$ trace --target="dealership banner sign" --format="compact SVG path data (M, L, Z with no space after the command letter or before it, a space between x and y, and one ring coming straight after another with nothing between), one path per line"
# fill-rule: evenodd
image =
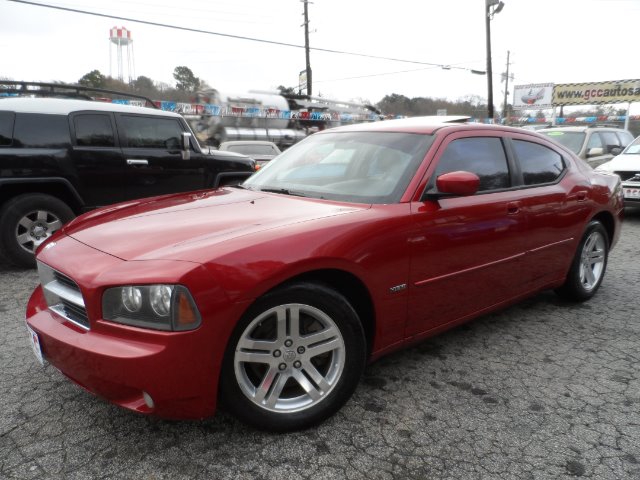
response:
M514 86L514 94L513 109L551 108L552 105L554 83L546 83L544 84L534 84L518 86Z
M640 101L640 80L622 80L620 81L613 81L590 83L556 84L553 90L553 105L576 105L607 104L636 102Z

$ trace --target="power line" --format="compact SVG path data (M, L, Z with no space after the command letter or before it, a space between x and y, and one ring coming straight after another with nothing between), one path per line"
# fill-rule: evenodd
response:
M23 0L7 0L16 3L47 8L75 13L138 23L153 26L197 33L219 36L233 39L251 41L268 44L302 49L306 46L282 42L217 32L149 21L126 17L106 14L53 5L34 2ZM447 69L454 69L470 71L473 70L468 68L444 64L380 56L314 47L310 47L310 50L321 52L362 57L367 58L414 64L425 65Z

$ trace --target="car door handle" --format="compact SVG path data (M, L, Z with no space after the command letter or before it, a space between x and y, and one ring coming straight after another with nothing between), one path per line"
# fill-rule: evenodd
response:
M507 205L507 213L510 215L514 215L519 213L520 212L521 202L517 201L513 201L515 202L509 202Z
M579 202L584 201L586 200L587 196L587 192L585 191L578 191L576 197L577 195L577 199Z
M127 159L126 161L128 165L148 165L148 160L144 159Z

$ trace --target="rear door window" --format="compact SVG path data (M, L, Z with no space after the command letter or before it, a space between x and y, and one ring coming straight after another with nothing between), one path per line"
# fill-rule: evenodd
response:
M531 142L518 140L513 140L514 149L522 172L524 184L528 186L555 182L564 172L565 166L561 155L549 148L539 144Z
M61 115L21 113L17 113L15 118L14 137L14 146L26 148L67 148L70 144L70 140L69 125L67 116Z
M15 119L15 114L12 112L2 111L4 112L0 112L0 146L11 146L12 144L13 131Z
M622 146L625 147L630 144L633 140L634 139L632 135L627 131L622 131L616 132L617 136L618 136Z

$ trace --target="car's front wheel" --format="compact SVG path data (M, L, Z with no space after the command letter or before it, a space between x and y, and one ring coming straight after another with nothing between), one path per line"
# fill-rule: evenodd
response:
M241 420L256 427L274 431L287 431L305 428L324 420L333 414L349 399L356 387L365 365L366 341L358 315L345 298L336 291L318 284L300 283L281 288L262 297L245 314L233 334L225 355L221 380L222 398L226 407Z
M33 193L20 195L7 202L0 212L0 245L7 260L16 265L24 267L33 267L35 263L34 253L38 246L47 239L67 222L74 218L74 213L69 206L59 199L50 195Z
M603 280L608 259L609 243L608 235L602 223L595 221L590 222L579 244L571 266L564 284L556 291L561 297L575 301L583 301L592 297L600 286Z

